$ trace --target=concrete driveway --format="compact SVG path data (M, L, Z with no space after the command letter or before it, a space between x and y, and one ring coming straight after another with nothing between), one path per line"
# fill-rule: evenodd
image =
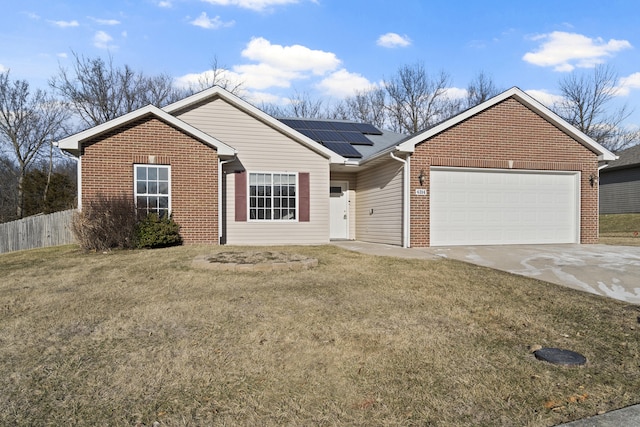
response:
M508 246L472 246L446 247L422 249L431 254L464 261L542 280L640 305L640 247L600 245L510 245Z

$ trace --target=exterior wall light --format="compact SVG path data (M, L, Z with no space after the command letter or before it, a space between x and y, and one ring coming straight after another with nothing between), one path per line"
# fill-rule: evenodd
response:
M422 171L421 169L419 176L418 174L418 178L420 186L423 186L426 178L426 176L423 169Z
M589 177L589 182L592 188L593 188L598 181L598 177L594 174L592 173Z

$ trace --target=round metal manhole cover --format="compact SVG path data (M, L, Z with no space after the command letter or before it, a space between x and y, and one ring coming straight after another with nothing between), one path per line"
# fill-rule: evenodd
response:
M534 352L535 357L539 360L546 361L553 364L568 366L577 366L584 365L587 361L586 357L574 351L555 348L542 348Z

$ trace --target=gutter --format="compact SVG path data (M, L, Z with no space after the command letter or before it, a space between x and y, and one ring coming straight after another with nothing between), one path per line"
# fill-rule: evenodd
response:
M404 164L403 173L403 222L403 233L402 231L403 248L410 248L410 243L409 234L410 226L409 222L410 218L410 201L409 197L410 181L410 158L409 156L405 159L395 156L393 152L390 152L390 157Z

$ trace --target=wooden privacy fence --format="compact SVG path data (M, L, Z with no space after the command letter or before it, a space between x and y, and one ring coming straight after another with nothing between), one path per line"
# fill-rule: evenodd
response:
M0 253L29 249L69 244L75 243L75 239L71 229L71 222L75 209L71 209L50 214L33 216L6 223L0 224Z

